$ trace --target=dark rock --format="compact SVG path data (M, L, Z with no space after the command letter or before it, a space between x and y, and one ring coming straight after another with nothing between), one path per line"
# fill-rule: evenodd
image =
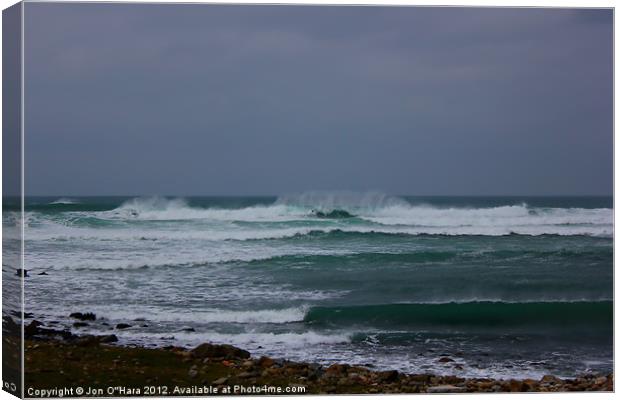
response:
M44 271L38 274L39 275L41 276L42 275L48 275L48 273Z
M79 337L75 339L75 343L79 346L98 346L100 342L100 338L98 336L92 335L85 335Z
M398 371L394 370L389 370L387 371L383 371L378 374L379 379L383 382L389 383L394 382L398 379L399 375Z
M448 357L441 357L441 358L437 360L437 361L441 363L454 362L454 360Z
M76 328L89 326L89 324L85 322L75 322L74 324L73 322L73 327L77 327Z
M411 384L420 385L424 385L430 382L431 376L432 375L424 374L418 374L414 375L410 375L410 380Z
M537 390L538 390L538 381L533 379L523 379L523 384L521 389L525 392L533 392Z
M511 379L509 383L509 387L511 392L520 392L527 391L527 386L521 381L513 379Z
M117 336L112 334L113 335L109 335L101 336L100 338L100 342L103 343L110 343L117 342L118 340Z
M76 313L71 313L69 317L71 318L78 319L83 321L88 320L92 321L96 320L96 315L93 313L88 313L74 312Z
M20 335L21 337L21 325L16 323L12 318L8 316L4 316L3 319L3 331L4 331L13 335Z
M545 375L541 378L540 382L552 385L561 384L562 382L562 380L552 375Z
M118 329L120 330L129 328L133 325L131 325L124 323L120 323L116 325L116 329Z
M85 335L77 338L76 343L83 346L97 345L101 343L113 343L118 341L117 335Z
M217 358L240 359L245 359L250 358L250 354L248 351L235 347L231 345L219 345L208 343L203 343L189 352L193 357L202 359L207 358Z
M180 331L187 332L195 332L195 329L192 327L185 327L180 330Z
M32 322L24 327L24 333L25 337L31 337L39 333L40 331L39 327L43 325L42 323L36 320L33 320Z

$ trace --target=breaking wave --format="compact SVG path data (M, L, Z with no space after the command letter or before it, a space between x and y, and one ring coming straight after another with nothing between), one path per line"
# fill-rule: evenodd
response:
M60 237L88 237L88 228L100 228L109 223L123 223L123 230L117 229L112 230L122 238L140 235L149 238L158 239L164 237L192 238L210 240L242 240L283 238L310 234L314 232L348 232L417 235L480 235L497 236L513 234L530 235L542 235L546 234L608 236L613 235L613 208L557 208L533 207L523 204L473 208L459 207L441 207L412 204L401 198L377 194L358 195L346 194L334 195L309 193L297 196L284 196L269 204L260 204L238 208L198 207L181 198L134 198L111 210L99 211L67 211L52 216L49 222L69 228L81 228L75 231L57 230ZM176 221L203 225L176 230L170 229L168 224L163 231L141 225L132 233L132 223L145 223L150 221L165 223ZM107 234L101 229L96 229L92 235L99 237Z
M173 312L166 312L165 310L155 311L146 310L114 311L107 309L95 310L101 315L113 320L131 320L138 315L142 318L150 321L165 322L173 322L206 324L210 323L269 324L279 324L303 321L308 309L306 306L292 308L278 309L246 310L248 311L216 309L205 311L192 310L192 312L180 312L177 310Z
M534 326L561 329L581 327L590 328L594 326L611 328L613 319L613 301L529 302L477 302L465 303L461 302L432 304L432 303L372 305L340 307L315 307L310 310L304 320L307 324L332 326L353 325L363 325L393 327L393 326L422 328L453 327L457 328L474 327L526 327L530 329Z

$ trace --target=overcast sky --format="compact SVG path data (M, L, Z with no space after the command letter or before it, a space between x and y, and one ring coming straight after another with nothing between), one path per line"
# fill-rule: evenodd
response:
M392 194L429 195L496 195L611 194L613 169L612 92L612 10L277 6L254 6L27 3L25 10L26 87L25 92L26 193L42 195L159 195L276 194L314 190L380 191Z

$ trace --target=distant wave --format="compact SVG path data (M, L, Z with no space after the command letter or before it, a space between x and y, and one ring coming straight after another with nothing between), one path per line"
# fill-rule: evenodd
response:
M339 228L319 227L288 227L262 228L258 227L243 229L238 228L205 230L180 227L176 230L154 229L115 229L85 228L55 224L41 225L27 233L29 240L78 241L91 241L95 240L112 241L123 241L132 240L145 241L178 240L233 241L282 240L300 240L306 238L322 239L385 236L415 237L420 236L491 236L495 237L508 236L587 236L609 238L613 237L613 227L606 225L560 225L476 227L465 226L445 227L370 226L344 226Z
M314 216L322 216L330 218L348 218L356 216L372 223L391 226L411 226L423 228L495 228L504 229L539 226L584 225L608 225L612 224L613 210L604 208L594 209L572 208L530 208L526 204L481 208L440 208L429 206L411 205L404 200L396 198L368 201L362 199L352 205L347 206L346 202L333 200L312 201L312 196L307 200L292 201L281 198L271 205L246 207L237 209L191 207L184 199L146 198L131 199L113 211L98 213L104 216L148 220L172 220L203 219L225 221L265 221L280 222L307 219Z
M51 205L67 205L80 204L80 201L75 199L67 198L60 198L56 200L49 203Z
M553 261L570 259L581 260L585 263L596 261L611 261L613 257L613 249L610 245L569 250L565 249L553 250L491 249L484 251L475 251L431 249L412 251L380 251L344 249L300 249L296 248L236 250L232 249L215 250L207 256L202 252L193 252L185 256L177 257L173 264L166 255L156 255L138 260L78 259L74 261L63 258L64 268L80 270L130 270L152 268L195 268L237 263L261 266L267 268L271 266L312 265L334 266L353 265L392 265L396 264L413 265L429 263L462 262L484 261L492 263L514 259L525 260L540 260Z
M486 236L523 235L581 235L611 237L613 233L613 208L553 208L533 207L523 204L474 208L413 205L402 199L379 194L353 195L320 194L309 193L297 196L281 197L271 204L237 208L199 207L191 205L183 198L134 198L113 209L88 211L80 205L67 205L71 199L58 199L55 207L66 206L75 209L41 213L33 211L28 213L29 240L72 240L76 239L109 240L178 240L187 239L219 241L226 240L258 240L296 238L319 233L337 235L345 232L350 234L421 235L446 235L453 236L476 235ZM158 223L157 227L145 223Z

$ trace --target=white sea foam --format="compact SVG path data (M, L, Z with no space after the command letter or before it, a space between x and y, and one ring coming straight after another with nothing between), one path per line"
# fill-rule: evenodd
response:
M30 230L26 234L26 240L83 241L101 240L106 241L125 241L129 240L142 241L167 241L190 240L219 241L233 240L235 241L283 239L307 235L313 233L334 233L338 232L355 233L369 233L415 235L431 234L452 236L469 235L501 236L515 234L538 236L547 234L567 236L572 235L583 235L609 237L613 236L613 226L609 224L542 224L520 224L498 223L497 225L427 226L388 225L380 226L372 225L340 226L332 227L316 226L277 228L251 228L245 229L233 228L229 230L221 229L190 230L192 227L179 227L179 230L159 229L97 229L61 226L40 227Z
M282 346L288 349L304 349L310 346L322 344L332 344L347 343L351 342L351 335L343 333L325 334L312 331L308 331L301 333L241 333L237 334L210 332L176 332L171 335L163 335L160 333L154 333L123 331L118 334L120 339L130 340L151 341L161 341L161 337L173 337L172 342L188 345L197 345L205 342L209 342L219 344L230 344L244 348L253 349L259 346Z
M213 323L238 323L242 324L249 323L258 323L279 324L302 321L308 309L307 305L298 307L281 309L269 309L241 311L218 309L214 309L203 311L193 310L190 312L185 312L178 310L172 310L168 312L164 309L155 309L149 308L137 309L134 307L130 310L112 310L104 308L100 309L96 307L91 308L98 316L113 320L126 321L130 321L138 317L143 318L149 321L166 322L176 322L196 324Z
M382 208L366 214L362 214L362 218L385 225L410 225L418 227L437 228L503 228L546 227L574 225L611 225L613 218L613 210L609 209L558 208L531 208L524 204L519 205L484 208L441 208L417 206L395 206Z

